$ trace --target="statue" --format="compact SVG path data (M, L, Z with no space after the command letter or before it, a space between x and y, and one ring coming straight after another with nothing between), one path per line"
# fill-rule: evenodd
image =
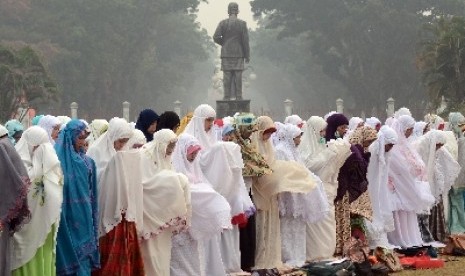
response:
M224 96L223 100L229 100L233 99L238 100L242 100L242 73L244 70L244 62L249 63L250 54L248 32L246 22L237 18L239 12L238 3L231 2L228 6L228 10L229 18L221 21L218 26L214 34L213 38L216 43L222 46L221 51L221 69L223 72L223 82Z

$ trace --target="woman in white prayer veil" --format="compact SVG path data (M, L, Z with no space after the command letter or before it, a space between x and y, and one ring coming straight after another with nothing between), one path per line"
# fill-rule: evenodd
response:
M61 122L57 117L50 115L46 115L39 120L38 126L42 127L47 133L48 134L50 143L53 145L55 144L55 140L59 137L58 136L61 126Z
M412 143L413 142L417 140L425 134L429 129L428 130L428 125L426 122L420 121L415 123L412 135L411 136L409 139Z
M115 117L116 118L111 119L109 123L108 131L98 138L88 149L87 154L90 157L95 161L97 169L97 180L105 168L110 159L115 155L117 151L122 150L124 146L132 135L132 130L128 122L124 119Z
M272 145L275 146L278 144L281 139L283 139L284 125L283 123L279 122L274 122L274 125L276 129L276 131L271 134L271 137Z
M445 131L431 130L426 134L415 142L414 145L426 165L427 174L432 193L435 198L435 204L431 210L429 217L426 214L425 220L429 220L429 228L425 231L431 234L433 239L437 241L444 242L448 231L446 227L443 199L444 194L448 195L449 191L457 178L460 171L460 165L454 159L444 146L447 141Z
M325 218L329 212L329 207L328 200L321 181L315 174L308 172L314 179L317 184L317 188L308 193L280 193L279 198L280 220L282 244L282 257L285 264L294 267L300 267L305 264L306 258L306 223L313 223L318 222ZM299 145L302 134L302 130L297 126L292 124L285 124L282 129L283 133L283 137L276 147L276 156L277 160L295 161L303 164L300 158L300 155L297 149Z
M141 130L137 129L133 129L132 131L133 135L131 137L125 145L123 149L125 150L129 150L138 149L145 145L147 142L147 140L144 134Z
M55 251L56 243L55 239L58 228L58 224L60 217L63 198L63 176L59 160L55 151L49 140L47 132L39 126L32 126L24 132L21 138L15 147L26 167L32 184L28 194L28 203L31 213L31 221L14 234L12 240L14 249L11 256L11 263L12 275L55 275Z
M221 243L221 249L224 256L223 264L227 272L240 272L239 230L237 225L245 223L247 219L255 210L245 187L244 180L241 173L243 166L240 147L234 143L217 141L212 125L216 114L215 110L209 105L203 104L196 108L192 119L187 126L184 133L189 134L198 139L202 148L199 153L199 162L202 172L215 191L216 191L226 198L231 207L231 214L234 226L232 230L225 230L222 234L205 241L206 254L207 258L214 258L213 254L217 251L216 246ZM212 263L211 268L217 267Z
M200 144L203 149L207 149L214 145L217 141L215 132L212 129L214 121L216 116L216 112L211 106L206 104L202 104L195 109L192 118L186 127L183 133L187 133L197 138Z
M291 124L296 126L302 129L303 125L304 127L305 121L299 116L294 114L294 115L289 116L285 118L284 123L285 124Z
M101 264L99 275L109 275L117 271L126 275L157 275L166 276L170 275L171 237L173 233L185 229L190 211L190 195L187 178L182 174L170 170L170 157L177 137L171 130L165 129L154 135L155 139L149 145L146 150L152 150L149 155L144 150L119 151L110 159L99 180L100 189L99 194L99 221Z
M353 132L354 131L358 128L363 126L364 124L364 120L362 118L358 117L352 117L349 121L349 131Z
M341 139L330 141L326 146L325 135L327 123L323 118L316 116L311 116L307 122L307 130L303 135L301 144L299 147L301 157L308 169L316 174L322 180L327 197L330 210L329 215L325 217L322 221L315 223L307 223L306 248L306 260L311 261L322 259L332 258L336 247L336 226L334 200L338 186L337 177L340 169L351 153L350 145Z
M382 126L381 122L378 118L374 117L371 117L366 119L365 126L371 127L372 128L378 131L379 131Z
M200 167L198 154L201 148L200 141L193 136L185 133L180 135L173 154L173 165L176 171L185 174L188 178L191 191L191 199L192 211L191 226L188 232L183 232L173 237L173 242L171 264L171 275L226 275L222 262L219 244L215 247L211 247L207 241L211 239L215 239L223 230L231 228L231 209L226 199L214 190L203 174ZM204 245L209 248L203 248Z
M394 114L394 118L397 119L401 116L406 115L410 116L411 117L412 117L412 113L411 112L408 108L404 107L402 107L398 109Z
M372 221L365 220L370 249L378 247L390 249L395 247L388 242L387 233L394 230L393 208L389 197L388 174L390 163L390 155L389 151L394 147L397 142L397 135L395 131L388 126L383 126L378 133L378 138L369 148L369 152L371 153L370 162L368 167L367 178L369 182L368 189L369 194L372 204L373 213L372 217Z
M391 152L391 163L389 169L389 184L391 188L391 201L393 205L394 215L395 230L388 233L389 242L394 245L404 247L421 246L423 243L418 221L417 214L427 213L433 205L435 200L431 192L427 177L424 162L408 140L413 131L415 121L411 116L403 115L394 120L393 127L398 136L398 142Z
M276 130L275 125L271 118L266 116L262 116L257 119L258 131L252 134L251 139L257 150L263 157L273 171L271 175L265 175L257 179L253 184L253 188L254 200L258 210L256 218L257 244L255 262L256 268L278 268L282 267L281 252L281 243L278 198L278 194L283 192L300 193L308 193L316 188L316 181L310 175L305 167L301 164L295 161L290 161L276 160L275 152L270 138L272 133Z
M240 239L239 234L239 227L247 223L249 217L255 213L255 207L248 194L242 174L244 163L242 159L241 150L238 144L231 142L220 142L214 145L206 153L201 155L200 161L202 170L211 186L227 200L231 208L231 214L233 226L231 230L226 230L221 233L221 250L224 267L227 273L235 273L242 272L241 267Z
M186 230L185 226L187 217L190 216L191 209L190 192L188 180L182 173L175 172L171 162L172 155L178 139L175 133L169 129L162 129L154 133L152 141L144 145L141 151L143 160L147 160L153 164L148 165L143 174L151 181L143 181L144 193L144 222L149 221L154 217L154 213L158 211L164 211L145 204L145 201L157 200L153 202L164 201L168 202L179 201L179 211L176 216L172 216L171 220L167 222L160 232L155 235L145 236L143 241L140 243L146 275L154 275L169 276L171 264L172 236L182 230ZM164 197L159 197L163 191L156 187L158 182L167 185L178 183L182 184L182 192L177 195L168 194Z

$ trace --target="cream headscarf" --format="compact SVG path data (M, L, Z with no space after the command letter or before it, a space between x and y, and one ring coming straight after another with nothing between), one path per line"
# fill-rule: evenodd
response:
M87 155L92 158L95 162L97 169L97 177L100 177L101 173L105 170L106 166L109 161L116 153L114 146L114 142L118 140L118 139L129 138L132 136L132 130L128 122L124 119L115 117L116 118L111 119L109 124L108 131L97 139L89 148L87 152Z
M63 186L63 176L59 160L53 147L50 143L47 132L39 126L33 126L25 131L15 147L26 167L32 184L28 194L28 204L32 215L31 220L28 224L24 225L22 229L14 234L13 240L14 246L14 252L11 257L12 261L12 269L19 268L28 262L35 256L37 249L42 246L52 229L52 225L55 225L55 235L58 228L63 198L62 190Z
M257 127L258 131L254 132L251 137L252 144L264 158L267 163L271 166L275 160L275 155L271 139L266 140L268 141L263 141L263 133L267 130L272 129L276 129L275 125L273 121L270 117L266 116L261 116L257 118Z
M215 110L210 106L206 104L202 104L195 109L191 120L186 127L184 133L190 134L198 139L202 148L207 149L211 147L217 140L213 128L208 132L205 131L205 120L208 118L215 118L216 114Z
M266 141L263 140L263 134L266 130L275 129L274 123L270 117L265 116L257 117L257 125L258 131L253 133L251 137L252 143L270 166L273 171L272 174L263 176L258 178L258 182L253 185L254 191L254 197L257 208L261 210L268 210L273 196L282 192L301 193L308 193L316 187L316 183L310 176L307 169L300 163L293 161L276 161L275 152L270 139Z
M88 139L90 146L94 142L108 130L109 124L107 120L103 119L94 119L89 126L91 133L88 137L87 139Z
M148 143L143 146L143 152L149 156L156 166L157 170L161 170L165 169L169 170L173 170L171 160L171 156L166 155L166 151L169 144L177 142L177 136L172 130L168 129L162 129L154 133L152 141Z
M457 178L460 171L460 166L453 158L444 146L447 141L446 135L444 131L436 130L431 130L415 142L414 146L422 158L426 165L426 170L428 177L428 181L430 185L432 193L436 200L436 204L440 200L443 193L447 194ZM444 145L438 150L435 149L438 144Z
M298 149L300 152L303 161L308 158L312 155L318 154L320 152L325 149L325 142L324 138L320 134L321 131L325 130L327 126L327 122L322 118L317 116L313 116L308 119L306 124L303 129L303 134L300 145Z
M163 170L156 173L153 164L150 159L145 157L143 151L119 151L111 158L101 176L99 182L99 235L103 236L110 231L124 219L129 222L135 222L139 238L148 239L156 236L164 231L179 231L185 229L190 207L190 194L187 179L184 175L168 170Z
M141 130L135 129L133 129L133 134L124 147L124 150L130 150L134 149L134 146L137 145L145 145L147 142L147 140L144 134Z

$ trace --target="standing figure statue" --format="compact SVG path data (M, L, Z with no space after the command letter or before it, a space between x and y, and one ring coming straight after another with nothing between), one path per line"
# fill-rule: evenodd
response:
M230 100L234 98L237 100L242 100L242 73L244 70L244 62L249 63L250 53L247 23L246 22L237 18L239 12L238 3L231 2L228 6L228 10L229 18L221 21L218 26L214 34L213 38L216 43L222 46L221 51L221 69L223 73L224 100Z

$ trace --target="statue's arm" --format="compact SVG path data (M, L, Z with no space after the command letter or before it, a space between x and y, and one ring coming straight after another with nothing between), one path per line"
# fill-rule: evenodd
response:
M222 46L223 46L224 40L223 42L222 25L223 24L219 23L213 36L213 38L214 42Z
M242 34L242 44L245 61L248 63L250 59L250 50L249 41L248 30L246 22L244 22Z

